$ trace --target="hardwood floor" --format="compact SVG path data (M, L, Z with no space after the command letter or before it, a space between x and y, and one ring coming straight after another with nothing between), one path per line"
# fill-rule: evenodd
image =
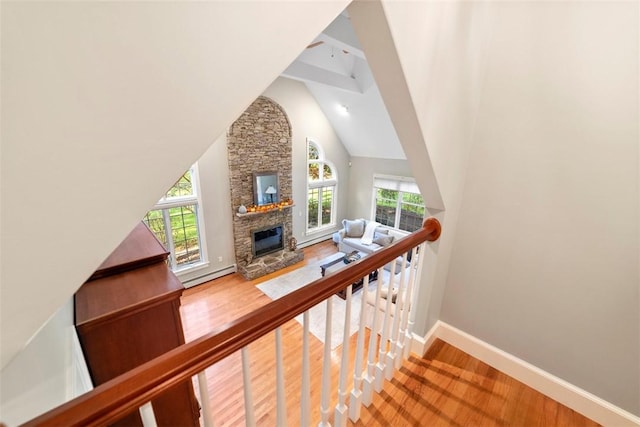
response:
M376 396L368 408L363 407L360 421L350 425L364 426L596 426L597 424L438 339L423 358L412 356L396 374L394 379L385 383L382 393ZM256 288L257 284L306 265L315 263L336 251L332 241L327 241L304 249L305 261L272 274L252 281L246 280L236 273L186 290L183 295L181 311L186 340L190 341L221 326L226 323L270 302L269 298ZM216 426L241 426L245 423L241 365L239 352L206 370L211 404ZM274 332L249 345L252 392L256 421L258 426L275 426L275 353ZM288 423L292 426L300 426L300 387L302 326L294 319L281 327L284 356ZM323 346L314 336L310 336L311 400L311 424L317 425L320 418L320 398ZM342 349L338 347L331 352L332 414L336 401L340 360ZM349 349L352 373L357 333L351 337Z
M374 398L372 405L362 409L361 418L356 426L598 426L598 424L461 351L437 339L423 358L412 356L403 366L392 381L386 382L383 392Z

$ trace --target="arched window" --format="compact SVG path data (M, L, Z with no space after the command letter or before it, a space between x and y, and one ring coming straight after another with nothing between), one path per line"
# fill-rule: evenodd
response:
M307 185L308 189L307 202L307 231L314 231L335 225L336 197L336 190L338 181L335 169L331 163L324 159L324 154L320 145L312 140L307 139Z

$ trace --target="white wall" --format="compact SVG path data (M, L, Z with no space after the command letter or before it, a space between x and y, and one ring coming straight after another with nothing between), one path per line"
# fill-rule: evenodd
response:
M440 306L446 283L450 256L456 232L456 224L465 181L466 168L481 88L484 53L491 21L486 4L475 2L404 2L382 1L353 3L349 8L353 24L366 54L390 115L398 132L412 172L425 200L429 214L438 218L444 229L439 241L429 245L418 296L421 309L416 316L416 333L425 334L440 316ZM386 26L393 43L381 38ZM398 70L391 69L395 57L399 63ZM370 21L376 21L378 26L372 27ZM416 128L411 132L405 132L409 128Z
M200 207L204 222L203 230L205 237L206 253L209 263L204 267L195 269L186 273L178 273L178 277L187 288L235 271L235 256L233 239L232 212L230 193L229 172L227 158L226 132L218 138L198 161L199 187L202 202Z
M44 326L20 354L20 358L15 358L0 372L0 420L10 427L26 421L42 413L59 405L91 388L91 382L84 360L77 360L79 346L74 345L77 341L73 324L73 299L70 299Z
M103 2L3 2L1 19L2 57L1 82L2 182L1 325L0 366L6 366L45 321L65 302L184 170L205 152L218 135L251 103L346 6L347 0L323 2Z
M485 82L441 316L443 320L635 414L640 414L640 343L638 245L639 198L638 193L638 95L638 21L638 2L530 2L492 4L496 14Z

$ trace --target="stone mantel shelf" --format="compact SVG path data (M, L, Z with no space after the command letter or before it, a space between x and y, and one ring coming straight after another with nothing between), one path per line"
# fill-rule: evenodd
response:
M240 217L241 218L251 216L269 214L267 213L277 212L285 209L289 209L295 206L295 204L292 204L283 206L279 207L275 207L267 210L262 211L250 212L242 213L236 212L236 216Z

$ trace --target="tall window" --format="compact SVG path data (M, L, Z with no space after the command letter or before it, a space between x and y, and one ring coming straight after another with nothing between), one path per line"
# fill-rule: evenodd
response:
M308 188L307 205L307 231L313 231L318 230L324 227L329 227L335 225L335 207L337 180L336 172L330 162L325 160L321 147L316 142L307 139L308 157L308 165L307 184Z
M201 221L199 208L200 204L196 182L197 174L197 165L194 165L176 182L158 202L153 209L146 214L143 220L170 252L169 263L173 271L180 271L193 267L205 261L202 245Z
M411 232L419 229L422 225L424 219L425 211L424 201L415 182L409 178L384 176L374 176L374 215L375 221L388 226L404 230Z

